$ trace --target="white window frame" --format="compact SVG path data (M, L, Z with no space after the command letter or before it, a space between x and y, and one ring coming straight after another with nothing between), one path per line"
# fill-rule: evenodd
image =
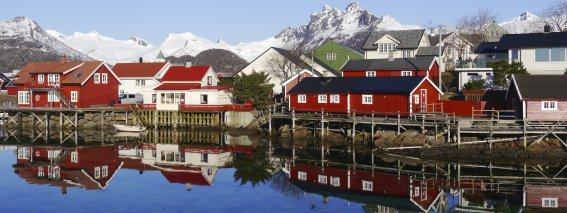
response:
M414 198L416 196L420 196L421 192L421 187L417 186L414 188Z
M307 95L302 94L300 95L298 95L297 98L297 102L300 103L307 103L306 96Z
M402 58L410 58L410 50L403 50L402 53Z
M369 181L362 180L362 190L365 191L373 191L373 182Z
M45 172L43 167L38 167L38 177L44 177L45 176Z
M78 163L78 153L77 151L73 151L72 153L71 151L71 162L76 163Z
M401 71L401 76L412 76L412 71Z
M298 180L306 181L307 179L307 174L306 172L298 171Z
M327 53L327 60L334 60L332 61L336 60L336 53L332 52L328 52L330 53Z
M559 204L558 206L558 198L541 198L542 203L542 207L545 208L558 208ZM546 201L548 202L546 205Z
M136 81L136 86L141 86L141 87L145 86L145 80L143 79L134 80Z
M542 111L553 111L558 110L558 102L556 101L542 101L541 103L542 109L541 107Z
M45 80L44 74L38 74L38 83L43 84Z
M362 104L367 105L369 105L373 104L373 95L362 95Z
M108 166L106 165L101 167L102 178L104 178L108 176Z
M340 187L340 177L331 177L331 185L336 187Z
M18 104L29 104L30 102L30 95L29 91L18 91Z
M48 91L48 102L60 102L60 100L58 94L54 91Z
M101 174L101 168L99 167L95 167L94 170L94 177L95 179L99 179Z
M328 102L328 98L326 94L322 95L320 95L322 94L318 95L318 103L326 103Z
M93 77L94 79L94 84L100 84L100 73L95 73Z
M78 91L71 91L70 96L71 98L71 102L78 102Z
M368 77L376 77L376 71L366 71L365 76Z
M420 104L420 98L418 94L415 94L414 97L414 104Z
M330 94L330 103L340 103L340 95L336 94L332 94L331 96Z
M101 83L104 84L108 84L108 74L106 73L102 73L101 76Z
M328 177L324 175L318 175L318 183L323 184L327 184L328 182Z
M381 53L385 53L394 52L396 50L397 46L395 43L379 43L378 46L378 52Z

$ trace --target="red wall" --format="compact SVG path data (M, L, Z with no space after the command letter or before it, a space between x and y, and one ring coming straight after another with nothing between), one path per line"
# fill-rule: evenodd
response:
M7 87L7 94L11 96L17 96L17 91L18 91L17 87Z
M440 71L439 65L435 62L432 67L429 71L429 77L433 82L434 84L438 86Z
M470 117L472 116L472 112L473 106L477 111L482 106L478 103L472 101L458 100L442 100L439 102L443 103L443 111L446 113L455 113L455 116L464 117Z
M541 198L558 198L558 207L563 208L567 207L567 186L540 186L530 185L527 187L526 200L526 207L542 207L542 202Z
M87 81L87 82L83 85L78 94L79 98L77 106L80 108L90 107L94 105L106 105L110 104L111 100L114 100L114 103L118 103L118 92L119 82L110 72L105 66L101 66L95 73L108 73L108 84L94 84L94 78L92 75ZM70 90L66 90L66 95L70 98Z
M409 101L407 95L399 94L373 94L373 100L372 104L362 104L362 94L356 94L352 93L351 96L351 111L353 111L357 114L370 114L373 112L378 115L388 115L392 116L397 115L397 111L401 112L403 116L407 116L407 112L409 112Z
M293 80L289 82L285 86L285 91L284 91L286 96L287 96L289 91L293 88L302 80L307 77L311 77L313 76L306 72L303 73L298 76L298 77Z
M434 112L433 105L430 104L439 103L440 103L440 94L434 86L430 82L426 80L420 85L418 87L411 95L412 99L412 112L422 112L422 108L426 107L426 112ZM426 88L427 92L427 102L428 106L424 105L423 104L421 97L421 90ZM418 95L420 96L420 100L419 104L415 104L414 97L414 95ZM439 112L441 110L435 109L435 112Z
M298 94L290 94L290 101L289 99L291 109L294 109L299 112L320 112L323 108L325 112L342 113L346 113L348 109L347 102L348 94L339 94L340 98L339 103L330 103L330 94L326 94L327 96L327 104L322 104L318 103L318 94L305 94L306 96L307 103L297 103L298 97L297 99Z

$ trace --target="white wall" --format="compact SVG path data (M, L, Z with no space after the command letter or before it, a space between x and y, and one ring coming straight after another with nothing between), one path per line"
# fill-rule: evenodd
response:
M209 153L208 156L208 161L206 162L202 162L201 160L203 153L201 152L185 152L185 157L186 163L190 164L194 166L213 166L217 167L224 166L232 162L233 158L233 157L231 152L215 153ZM205 152L207 151L202 151Z
M131 78L121 78L120 80L122 84L119 87L119 95L122 90L126 94L133 94L142 93L142 91L146 90L146 88L155 86L156 85L160 83L156 80L152 78L139 78L135 79ZM145 86L136 86L136 80L144 80L145 82Z
M567 66L567 61L557 62L535 62L535 48L528 48L526 49L520 49L520 59L523 63L524 66L530 74L543 74L550 75L548 74L562 75L566 72ZM511 53L509 52L509 56L511 57Z
M459 73L458 81L459 80L458 90L460 91L463 89L463 85L468 82L472 80L486 79L486 85L490 87L493 86L492 81L493 80L492 75L493 73L492 68L459 68L455 70ZM471 74L474 73L478 74L478 76L470 76L467 74Z
M268 50L253 61L247 66L243 69L237 74L243 73L249 75L254 71L267 73L269 75L270 79L269 83L274 84L273 90L274 94L281 94L282 90L281 83L286 79L280 79L271 73L268 67L269 60L273 59L275 57L284 57L271 47L269 50ZM297 71L299 72L301 69L298 68Z
M191 89L193 90L185 91L172 90L170 91L156 91L157 98L156 109L159 110L177 110L180 103L176 103L168 104L161 103L161 93L185 93L185 105L220 105L233 104L230 98L231 94L227 90L205 89ZM208 104L201 104L201 95L208 95Z

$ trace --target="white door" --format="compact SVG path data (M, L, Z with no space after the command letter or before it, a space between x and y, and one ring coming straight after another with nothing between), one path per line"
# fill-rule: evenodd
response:
M421 112L427 112L427 89L422 89L420 90L421 106Z

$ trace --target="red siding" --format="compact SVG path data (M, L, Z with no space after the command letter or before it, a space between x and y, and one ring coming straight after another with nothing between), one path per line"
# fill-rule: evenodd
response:
M298 94L290 94L290 101L289 99L291 109L294 109L299 112L321 112L322 108L324 112L341 113L346 113L348 109L347 102L348 104L348 94L337 94L340 96L339 103L330 103L331 98L330 96L335 94L327 94L327 104L318 103L318 94L305 94L307 99L306 103L298 103Z
M16 87L7 87L7 94L11 96L17 96L17 94L18 88Z
M296 78L289 82L285 85L285 91L284 91L286 96L288 96L288 92L293 88L302 80L307 77L312 77L312 75L306 72L302 73Z
M397 114L398 111L404 114L401 115L407 116L407 112L409 112L409 100L407 95L401 94L372 94L372 104L362 104L362 96L371 94L351 94L351 110L357 114L371 114L373 111L375 114L392 115Z
M526 195L526 207L542 207L542 198L558 198L558 207L563 208L567 208L567 186L541 186L529 185L526 190L527 190Z
M434 109L434 107L432 104L440 103L440 93L436 90L435 86L430 83L430 82L426 80L421 84L419 85L412 95L412 112L433 112L434 110L438 112L438 109ZM422 101L424 99L421 95L421 90L423 89L427 91L426 104L428 104L429 105L425 105ZM414 99L414 95L418 95L420 99L420 100L419 104L416 104Z
M94 78L92 75L82 87L79 92L79 100L78 107L83 108L90 107L94 105L106 105L110 104L113 99L114 103L118 103L118 93L119 82L110 72L105 66L101 66L95 73L108 73L108 84L94 84ZM70 95L69 91L66 95Z
M429 77L433 82L434 84L438 86L439 80L440 70L439 65L435 62L432 67L429 71Z
M540 120L555 121L559 120L563 121L563 120L567 119L567 100L563 99L527 99L526 102L526 120ZM557 101L557 110L542 110L542 101Z

